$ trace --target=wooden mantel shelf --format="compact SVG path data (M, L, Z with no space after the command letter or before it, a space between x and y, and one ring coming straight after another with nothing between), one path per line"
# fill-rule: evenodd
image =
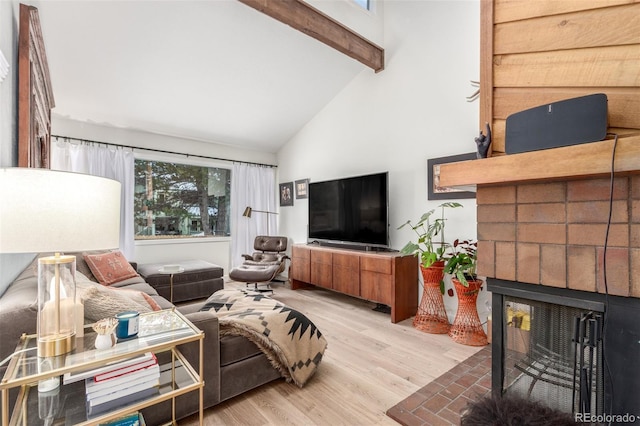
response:
M611 173L611 159L614 140L608 139L603 141L558 148L500 156L483 159L444 164L440 165L440 187L467 187L471 185L488 185L518 182L564 180L603 176ZM640 134L620 136L617 143L615 159L615 173L640 173Z

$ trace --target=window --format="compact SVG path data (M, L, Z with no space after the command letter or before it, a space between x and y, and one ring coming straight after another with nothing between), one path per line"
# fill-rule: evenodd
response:
M371 10L371 0L354 0L356 4L366 10Z
M203 237L208 236L230 236L229 214L230 208L230 185L231 171L227 169L136 159L135 164L135 173L136 177L134 202L136 239Z

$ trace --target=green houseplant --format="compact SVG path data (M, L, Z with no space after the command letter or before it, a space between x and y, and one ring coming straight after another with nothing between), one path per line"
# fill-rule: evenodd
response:
M452 249L445 265L444 272L450 274L464 286L469 288L469 283L473 281L477 281L476 268L477 270L477 242L470 240L462 240L456 239L452 244Z
M450 202L439 205L440 216L432 219L436 209L431 210L424 214L415 225L409 220L397 229L409 225L418 237L416 241L409 241L401 251L404 255L418 255L420 262L420 269L422 274L424 287L421 302L413 321L413 326L422 331L437 334L449 333L450 327L443 301L442 295L444 291L444 260L450 245L444 238L445 216L445 208L451 208L462 207L459 203Z
M458 306L455 318L449 331L449 336L457 343L474 346L482 346L487 344L487 338L479 318L476 305L478 297L483 281L478 278L476 273L477 265L477 242L470 240L456 240L452 244L452 249L444 269L445 272L452 275L452 280L458 299Z
M413 224L410 219L396 229L400 229L408 225L415 232L418 237L416 241L410 241L401 250L401 254L417 254L420 260L420 264L425 267L429 267L439 261L445 260L447 251L450 246L445 240L444 231L446 219L445 218L445 208L453 208L462 207L461 203L451 202L447 202L440 205L436 208L424 213L417 223ZM440 216L433 219L432 218L437 209L440 209Z

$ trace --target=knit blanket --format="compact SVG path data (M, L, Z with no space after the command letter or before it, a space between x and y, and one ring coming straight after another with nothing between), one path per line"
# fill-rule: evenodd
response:
M209 311L218 317L220 334L244 336L257 345L266 355L272 364L287 381L292 381L301 388L315 372L322 359L327 343L320 331L305 315L261 293L248 290L224 289L216 292L207 300L201 311Z

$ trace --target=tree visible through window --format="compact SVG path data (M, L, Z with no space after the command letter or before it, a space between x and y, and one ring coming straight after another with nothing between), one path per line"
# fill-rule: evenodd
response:
M230 170L224 169L155 161L135 160L136 183L135 194L135 228L136 239L214 236L230 236L229 212L230 208Z

